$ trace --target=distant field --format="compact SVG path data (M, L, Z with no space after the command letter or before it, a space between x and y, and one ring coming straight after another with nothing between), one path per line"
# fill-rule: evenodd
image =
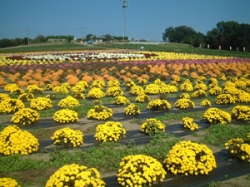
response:
M138 44L134 43L132 44L124 43L126 44L120 43L104 43L96 45L85 45L73 43L55 43L53 44L36 44L8 48L2 48L0 49L0 53L14 53L25 52L48 51L61 51L66 50L64 51L75 50L94 50L117 49L125 49L138 50L143 46L145 51L161 51L172 52L191 53L209 55L228 56L235 57L250 58L250 53L248 52L235 51L215 50L203 48L196 48L190 45L186 44L175 43L157 44L138 43Z

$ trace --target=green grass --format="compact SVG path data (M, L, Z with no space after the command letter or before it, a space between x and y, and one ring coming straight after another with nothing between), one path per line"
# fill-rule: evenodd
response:
M44 44L39 44L27 46L22 46L7 48L0 48L0 53L15 53L26 52L49 51L56 51L61 50L59 51L80 50L94 50L103 49L101 50L110 49L124 49L137 50L143 45L146 52L147 51L175 52L182 53L191 53L208 55L225 56L235 57L250 58L250 52L233 51L219 50L215 49L197 48L187 44L175 43L159 44L128 44L130 43L125 44L119 43L120 44L114 43L110 43L107 45L99 44L101 45L85 45L70 43L62 43L58 44L56 43L52 44L42 43Z

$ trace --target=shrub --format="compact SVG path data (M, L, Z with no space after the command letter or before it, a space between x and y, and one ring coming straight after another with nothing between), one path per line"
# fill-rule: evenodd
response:
M42 110L43 110L47 109L52 108L52 102L50 98L44 97L39 97L32 99L30 102L30 108L41 111Z
M148 118L140 127L140 131L144 132L145 133L150 135L154 135L162 132L165 132L166 128L166 125L161 122L161 121L154 118Z
M117 105L125 105L130 104L130 100L124 96L118 96L116 97L115 98L114 104L115 103Z
M3 129L4 130L0 132L0 154L6 155L17 154L27 155L37 151L39 147L39 143L37 138L35 138L32 134L27 131L21 130L18 126L14 125L15 126L8 126Z
M243 142L245 141L241 138L234 138L225 143L225 147L228 151L228 152L232 158L241 160L246 162L250 162L250 145L246 143Z
M56 131L55 132L51 138L54 142L55 145L61 145L67 147L78 147L83 144L83 134L80 130L76 130L69 128L71 127L65 127L67 128L63 128Z
M0 102L0 113L5 113L9 114L10 113L14 113L21 109L25 107L24 103L21 100L17 99L7 98L9 99L6 99Z
M80 106L80 104L78 100L71 96L67 96L67 97L59 101L58 106L62 108L70 108L78 106Z
M132 86L129 91L129 93L133 95L137 95L144 94L144 89L140 86L135 86L137 85L133 86Z
M236 105L238 106L236 106L232 109L231 114L232 119L238 120L249 121L250 121L250 107L248 106Z
M96 132L94 136L97 141L104 142L118 141L121 137L125 137L126 131L123 125L119 122L107 121L107 122L103 124L99 124L96 128Z
M211 108L207 109L204 113L203 118L209 122L209 123L214 124L222 123L223 124L227 124L231 122L231 115L227 112L221 110L217 108Z
M207 106L211 106L211 102L207 99L205 99L201 101L200 106L204 106L203 107Z
M69 93L69 89L65 86L61 86L63 85L59 86L55 86L53 89L53 93L60 93L65 94Z
M150 84L146 86L145 91L146 94L159 94L160 90L160 87L156 84Z
M187 79L184 81L185 82L180 85L180 90L183 92L189 92L193 91L193 86L190 80L188 79Z
M213 96L216 96L222 93L222 88L218 86L215 86L209 89L209 94Z
M184 99L179 99L175 102L174 106L177 108L182 109L190 109L195 108L195 106L194 102L189 99L188 99L182 98Z
M14 124L29 125L39 120L40 117L38 112L37 111L30 108L24 108L22 109L21 109L15 113L14 114L11 119L11 122L16 123Z
M87 114L87 118L91 119L102 120L106 120L113 116L113 110L110 108L105 107L107 106L100 105L96 105L95 104L94 109L90 109Z
M105 93L100 89L102 88L94 87L90 89L87 95L88 98L92 98L97 99L103 98L105 95Z
M151 100L148 104L147 109L151 110L152 111L167 111L171 109L171 105L167 100L161 99L153 99L155 100Z
M34 99L34 95L31 93L23 93L19 95L18 98L19 99L23 102L25 103L26 102L30 102L32 98L33 99Z
M164 163L169 171L176 175L179 174L183 174L187 176L190 175L200 175L198 174L206 175L210 172L215 168L216 168L216 161L212 151L204 144L200 144L189 141L181 141L173 146L164 160Z
M185 117L181 120L183 120L182 123L184 127L184 128L191 129L189 130L193 131L199 128L198 124L197 124L193 122L193 118L187 117Z
M118 170L117 177L118 183L122 186L151 186L155 183L161 182L165 179L166 173L166 172L163 168L162 164L154 158L150 156L140 154L138 155L130 155L123 158L122 159L120 163L120 167Z
M38 87L40 86L34 85L28 85L26 88L29 93L37 94L38 93L43 93L43 88Z
M190 97L189 93L181 93L178 97L182 99L190 99Z
M79 120L78 115L78 113L72 110L68 109L61 109L54 113L53 117L54 121L56 121L58 123L68 123L75 122Z
M0 187L20 187L18 184L18 183L15 179L9 178L0 178Z
M206 97L207 95L206 91L205 91L201 89L202 90L196 90L196 91L192 93L191 97L198 98Z
M150 96L149 96L145 94L139 94L135 99L136 102L144 103L145 102L149 102L151 100Z
M69 165L65 165L60 168L53 174L52 175L47 182L45 187L60 186L72 186L91 187L97 186L101 187L105 187L105 183L101 178L101 176L99 172L96 168L89 168L86 166L81 166L77 164L71 164Z
M225 104L234 104L235 102L235 101L234 97L229 94L221 94L217 96L215 103L220 105Z
M107 91L106 92L107 95L110 96L117 97L115 96L120 96L124 95L124 93L120 87L118 86L114 86L112 87L108 87Z
M130 115L128 116L140 114L141 112L139 108L137 108L139 107L134 104L131 104L127 106L124 110L125 111L125 115Z

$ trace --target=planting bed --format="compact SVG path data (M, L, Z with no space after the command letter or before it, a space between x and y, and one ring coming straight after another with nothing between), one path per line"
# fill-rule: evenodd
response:
M12 118L18 110L10 112L6 108L12 109L13 105L3 105L6 95L13 99L20 98L21 93L32 93L35 98L49 98L49 101L44 100L38 105L34 104L34 109L40 115L38 120L30 116L23 121L32 121L31 125L15 124L21 129L29 132L37 138L39 142L38 150L28 155L15 156L0 154L0 178L7 177L13 178L22 186L44 186L54 172L64 165L75 163L97 168L107 187L119 186L117 176L120 161L124 157L130 155L144 154L156 158L163 166L165 159L169 152L178 142L189 141L204 144L211 150L218 166L206 175L199 174L183 173L174 174L164 166L167 175L162 182L155 182L152 186L189 186L193 187L214 185L227 186L248 186L250 169L249 161L240 159L236 154L232 156L226 148L225 143L234 138L242 138L249 146L250 138L250 108L250 74L250 59L227 58L169 53L157 53L125 51L95 52L84 52L76 51L72 53L40 54L22 54L0 57L0 95L0 133L7 127L13 125ZM118 137L117 142L100 142L95 139L96 127L108 121L120 122L126 131L125 137ZM55 145L51 138L56 131L66 127L83 132L83 143L75 148L65 145ZM153 126L148 135L139 130L141 126L148 118L154 118L166 125L163 132L154 131ZM54 114L62 109L68 109L77 113L77 117L59 115L57 122ZM197 124L199 129L184 128L183 120L186 116L194 120L189 125ZM117 96L124 96L130 102L123 105L115 104ZM150 102L167 101L171 108L164 104L151 108ZM138 95L148 95L150 99L143 102L136 102ZM235 182L221 183L244 175L244 178ZM34 100L24 100L24 106L29 108ZM207 99L211 105L201 107L201 102ZM136 104L136 110L126 109L130 104ZM241 107L235 114L233 108L246 106L246 113ZM78 100L67 100L61 101L71 95ZM93 107L98 107L93 115L88 114ZM102 114L95 112L104 109L108 114ZM207 109L216 109L215 113L209 113ZM250 148L245 155L250 157ZM91 93L93 87L98 89ZM37 87L29 87L29 85L37 85ZM113 110L109 117L109 109Z

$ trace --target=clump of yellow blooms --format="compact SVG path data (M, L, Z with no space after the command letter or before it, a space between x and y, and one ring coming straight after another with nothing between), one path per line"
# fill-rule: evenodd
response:
M15 179L9 178L0 178L0 187L20 187L18 184L18 183Z
M193 91L193 87L192 82L188 79L186 79L180 86L180 90L183 92L189 92Z
M207 89L207 85L206 84L202 82L203 83L199 83L195 85L194 89L197 90L201 90L206 91Z
M5 84L4 90L11 93L11 94L15 94L18 95L24 93L24 90L20 88L17 84L7 84L6 86Z
M120 163L120 167L118 170L117 177L118 183L122 186L135 186L140 187L147 186L151 186L156 183L163 182L167 174L162 165L159 161L154 158L153 157L141 154L137 154L139 155L130 155L123 158L122 159Z
M139 94L135 99L136 102L144 103L145 102L149 102L151 100L150 96L149 96L144 93L143 94Z
M136 86L132 86L129 91L130 94L134 95L138 95L144 93L145 93L143 87L135 85Z
M4 99L4 100L0 102L0 113L5 113L10 114L8 113L13 113L25 107L24 103L21 100L17 99L7 98L9 99Z
M53 90L54 86L53 85L49 83L50 84L46 84L44 87L44 90Z
M43 88L38 87L40 86L34 85L28 85L26 88L29 93L37 94L38 93L43 93Z
M200 98L208 96L207 95L206 91L205 91L201 89L199 90L194 91L191 95L191 97L196 98Z
M130 101L127 97L123 96L116 96L115 99L114 103L117 105L125 105L130 104Z
M69 165L65 165L58 169L55 173L51 175L49 180L47 182L45 187L67 187L65 186L72 187L70 186L79 187L97 187L95 186L101 187L105 187L105 182L103 181L99 172L96 168L89 168L86 166L81 166L77 164L71 164Z
M14 114L11 119L11 123L12 122L16 124L27 125L29 125L39 120L40 116L38 112L37 111L30 108L24 108L22 109L21 109L15 113Z
M121 137L125 137L126 131L122 123L118 122L110 121L108 121L103 124L101 124L97 125L96 130L96 132L94 136L97 141L104 142L109 142L114 141L114 142L118 141Z
M79 101L75 98L69 95L70 96L68 96L65 98L60 100L58 104L59 107L64 108L69 108L73 107L80 106L80 105Z
M220 95L222 92L222 88L216 85L216 86L213 87L208 90L210 91L208 91L210 95L215 96Z
M55 145L61 145L67 147L78 147L83 144L83 134L80 130L76 130L69 128L71 127L65 127L67 128L63 128L56 131L55 132L51 138L54 142Z
M244 103L250 103L250 93L246 92L247 91L240 90L238 94L236 95L235 96L235 102Z
M185 117L181 120L183 120L182 123L184 126L184 128L187 128L191 130L192 131L197 130L199 128L198 124L194 123L193 118L187 117Z
M90 119L102 120L106 120L113 116L113 111L112 109L102 105L96 105L95 104L94 109L90 109L87 114L87 118Z
M19 95L18 98L19 99L23 102L30 102L32 98L33 100L34 98L34 97L33 93L23 93Z
M102 88L96 87L92 87L89 91L87 95L88 98L92 98L97 99L103 98L105 95L105 94L102 90Z
M189 93L182 93L177 97L184 99L190 99L190 97Z
M145 93L148 94L153 94L151 95L155 94L159 94L160 90L160 87L156 84L148 84L147 86L146 84Z
M241 160L246 162L250 162L250 146L247 142L246 144L242 138L234 138L225 143L225 147L228 151L228 152L232 157L232 158Z
M73 110L67 109L61 109L54 113L53 118L56 122L61 123L70 123L75 122L79 120L78 115L78 113Z
M84 93L86 91L85 87L79 84L77 84L70 89L72 95L81 94L79 93Z
M148 104L147 109L151 110L152 111L167 111L171 109L171 105L167 100L161 99L153 99L155 100L151 100Z
M36 97L38 98L31 99L30 104L30 108L34 109L39 111L47 109L52 108L52 102L50 98L44 97Z
M249 121L250 121L250 107L248 106L236 105L238 106L236 106L232 109L231 114L232 119L238 120Z
M129 104L126 108L125 106L124 112L125 110L125 115L129 115L128 116L141 114L141 112L139 108L137 108L139 107L134 104Z
M150 135L154 135L158 133L165 132L166 128L166 125L159 120L158 120L154 118L148 118L140 127L140 131L144 132L145 133Z
M120 96L124 95L124 93L122 89L121 90L120 86L111 86L113 87L108 87L107 91L106 92L107 96L114 96L112 97Z
M119 80L115 79L113 80L109 80L108 83L108 87L119 86L120 86L120 84Z
M210 149L204 144L200 144L189 141L181 141L173 146L164 160L164 164L165 164L167 169L172 173L176 175L178 174L182 174L187 176L190 175L206 175L210 172L215 168L217 167L216 165L216 161L213 153L211 149Z
M102 80L94 80L91 85L90 88L98 88L103 89L103 87L107 84Z
M231 122L231 116L228 112L221 110L217 108L211 108L207 109L204 113L203 118L209 122L209 123L214 124L220 123L223 124L227 124Z
M0 102L6 99L10 99L10 96L9 95L4 93L0 93Z
M234 104L235 102L235 101L234 97L230 94L221 94L217 96L215 103L219 105L226 104Z
M4 130L0 132L0 154L6 155L17 154L27 155L37 151L39 147L39 143L37 138L27 131L21 130L18 126L14 125L15 126L8 126L3 129Z
M53 87L53 93L60 93L65 94L69 93L69 88L68 90L67 86L59 85L61 86L57 86Z
M183 109L190 109L195 108L195 106L194 102L189 99L181 98L177 100L174 105L176 108Z
M205 106L203 107L207 106L211 106L211 104L210 100L206 99L205 99L201 101L200 106Z

